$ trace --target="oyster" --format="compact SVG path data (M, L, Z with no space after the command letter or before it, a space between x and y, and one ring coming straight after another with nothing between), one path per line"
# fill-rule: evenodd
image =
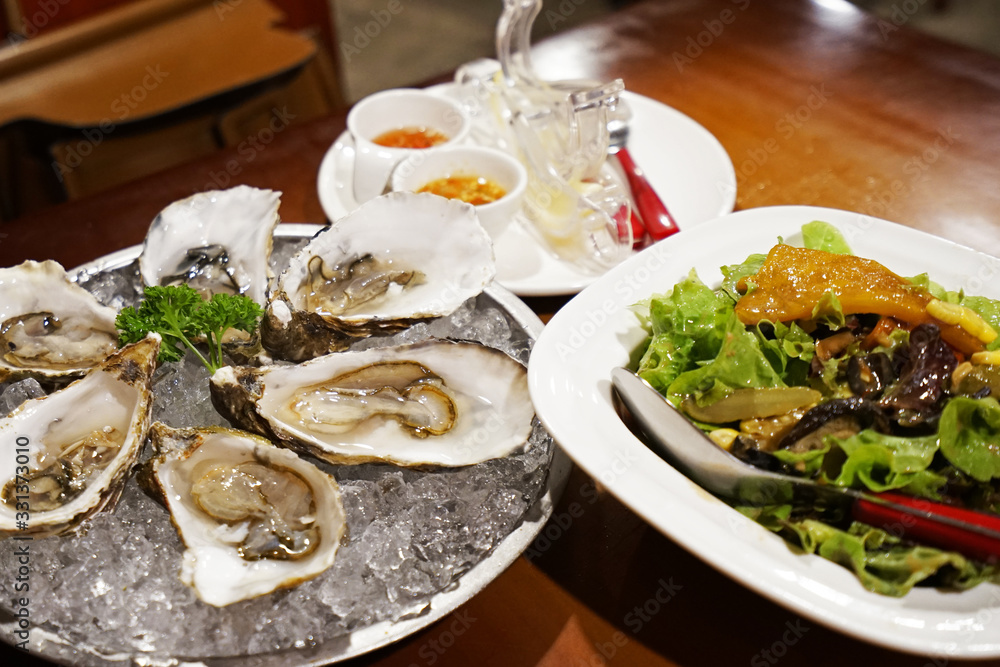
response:
M61 534L73 530L95 512L114 505L141 450L148 430L151 399L150 382L160 344L159 336L152 335L113 354L85 377L50 395L28 401L0 422L0 437L8 449L0 461L0 538L23 533L44 536Z
M118 333L115 326L116 310L100 304L94 296L71 281L63 267L54 260L41 262L27 261L15 267L0 269L0 381L30 376L39 379L52 379L84 374L117 350Z
M145 285L168 285L185 283L196 289L207 298L216 293L245 294L263 306L269 281L273 276L268 261L272 246L272 233L279 221L278 212L280 193L242 185L227 190L203 192L173 203L162 210L150 225L139 260L140 274Z
M147 464L143 472L145 481L165 503L186 548L180 576L185 584L191 586L202 601L219 607L284 588L291 587L320 574L332 565L347 522L335 479L286 449L278 448L262 438L240 431L219 428L173 429L158 422L151 428L151 441L157 453Z
M261 324L262 343L279 358L298 361L347 348L353 340L374 335L394 333L419 321L451 314L466 300L477 295L494 278L495 268L492 245L470 205L429 194L395 192L371 200L320 233L292 258L287 269L280 275Z
M211 378L212 403L233 424L282 440L290 446L332 463L388 462L404 466L463 466L505 456L523 446L531 433L534 412L528 393L525 367L502 352L476 343L438 341L331 354L295 366L223 367Z

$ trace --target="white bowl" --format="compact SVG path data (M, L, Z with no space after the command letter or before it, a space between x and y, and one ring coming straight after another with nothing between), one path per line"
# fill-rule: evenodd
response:
M493 202L474 206L480 222L495 242L521 209L527 185L527 172L517 159L501 150L478 146L435 147L409 155L396 166L390 179L391 189L395 191L416 191L434 180L456 175L484 177L502 187L506 194Z
M408 156L422 153L432 149L387 147L374 143L374 139L386 132L406 127L426 127L445 134L449 139L439 146L449 146L459 144L466 138L471 126L469 118L456 101L423 90L402 88L385 90L368 96L356 103L347 116L347 128L355 142L354 183L354 196L359 204L382 194L394 166Z
M631 306L637 302L670 289L694 268L708 287L718 287L724 277L719 267L743 262L751 252L766 252L779 240L802 246L801 225L818 219L836 225L857 255L877 260L901 277L925 273L945 288L1000 299L1000 281L995 280L1000 260L919 231L857 213L807 206L749 208L687 229L650 246L606 273L562 308L545 327L532 351L529 363L529 389L540 421L577 465L643 519L695 555L747 587L802 616L865 641L920 655L947 656L948 660L1000 658L1000 588L990 583L960 592L921 587L898 599L866 591L851 571L821 557L790 548L783 539L698 487L630 432L613 407L610 369L629 364L635 350L649 335Z

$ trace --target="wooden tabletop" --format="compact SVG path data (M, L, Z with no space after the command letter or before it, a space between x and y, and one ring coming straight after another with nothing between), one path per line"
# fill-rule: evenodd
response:
M558 35L534 49L535 66L550 78L624 78L627 88L669 104L703 124L726 148L738 171L738 208L783 204L811 204L847 209L891 219L1000 256L1000 60L924 36L907 28L904 13L894 22L876 20L841 0L689 0L636 4L597 24ZM707 566L646 524L580 471L575 469L543 539L473 600L448 617L403 642L354 661L356 665L478 667L642 665L657 666L772 665L922 667L943 662L877 648L842 635L763 599ZM282 217L289 222L324 222L314 186L320 159L344 126L343 116L286 129L249 162L234 149L123 188L18 220L0 229L0 265L51 257L71 266L142 240L148 222L165 204L199 190L241 183L283 190ZM546 318L564 299L528 300ZM550 10L567 12L574 5L566 1Z

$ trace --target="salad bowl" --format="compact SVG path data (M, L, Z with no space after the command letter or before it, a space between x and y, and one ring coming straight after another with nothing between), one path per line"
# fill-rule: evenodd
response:
M719 266L742 263L750 253L765 253L780 240L801 246L801 225L818 219L836 226L857 256L875 259L900 276L924 274L948 289L1000 299L1000 290L991 279L1000 271L1000 260L910 228L856 213L806 206L755 208L724 216L653 245L608 273L565 306L548 324L535 347L529 366L529 384L539 417L556 440L578 465L652 526L731 578L777 603L819 623L862 640L901 651L951 658L1000 658L1000 587L988 583L960 592L920 587L901 597L888 597L865 590L852 572L826 560L790 548L785 541L704 491L633 435L619 417L613 404L611 374L617 366L634 366L635 356L649 334L632 306L656 294L667 292L693 269L708 287L717 287L723 278Z

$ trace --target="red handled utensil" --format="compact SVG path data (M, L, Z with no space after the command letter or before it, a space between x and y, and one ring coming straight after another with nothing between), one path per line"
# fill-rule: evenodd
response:
M644 172L636 165L626 146L628 138L629 128L627 121L616 120L609 123L609 152L617 157L631 189L634 206L646 231L654 242L680 231L676 222L645 176Z
M860 522L885 528L902 527L902 534L914 541L947 550L956 551L975 559L987 562L995 562L1000 556L1000 516L985 513L895 493L863 494L852 490L849 494L858 496L852 507L852 516Z
M789 503L824 508L844 508L857 520L920 543L959 553L983 562L997 562L1000 558L1000 516L895 493L867 493L845 488L818 484L808 479L789 476L758 469L738 459L718 446L645 381L626 369L612 369L612 382L618 396L649 443L658 448L674 466L712 494L750 505L780 504Z

